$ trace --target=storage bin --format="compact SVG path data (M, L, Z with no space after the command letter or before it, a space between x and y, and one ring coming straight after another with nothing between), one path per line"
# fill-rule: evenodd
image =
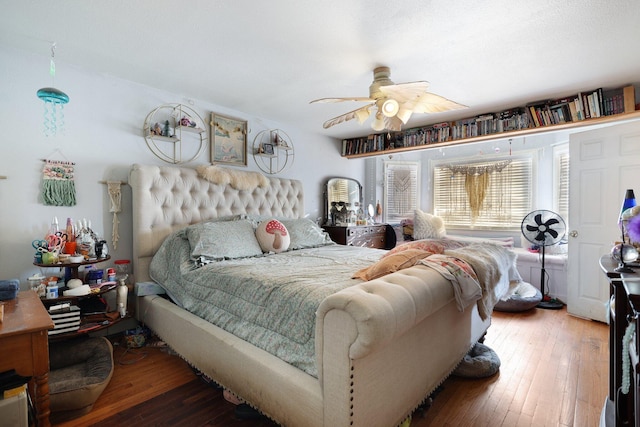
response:
M10 279L6 280L0 280L0 300L8 300L15 299L19 291L20 285L18 279Z

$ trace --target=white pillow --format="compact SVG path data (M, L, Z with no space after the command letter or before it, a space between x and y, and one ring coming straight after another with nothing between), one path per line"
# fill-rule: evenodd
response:
M285 251L289 248L290 240L290 234L282 222L275 219L271 219L260 222L255 232L255 235L263 252L267 253L272 252L279 253Z
M413 236L414 240L429 239L441 239L446 235L446 231L444 221L439 217L422 211L417 208L414 212Z

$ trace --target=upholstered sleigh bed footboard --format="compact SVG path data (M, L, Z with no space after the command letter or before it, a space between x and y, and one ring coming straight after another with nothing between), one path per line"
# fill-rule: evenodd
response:
M291 366L274 356L185 311L160 296L147 296L139 299L138 317L191 364L259 409L266 415L284 426L396 426L435 389L457 365L472 345L484 334L489 323L481 321L474 304L461 314L456 305L450 283L434 271L422 266L412 268L341 291L326 299L319 309L316 327L316 348L319 378L315 378Z

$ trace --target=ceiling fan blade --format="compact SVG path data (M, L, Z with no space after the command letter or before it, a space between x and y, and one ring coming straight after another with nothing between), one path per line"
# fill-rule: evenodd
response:
M368 97L349 97L347 98L322 98L310 101L310 103L333 103L349 101L362 102L370 102L374 101L374 100Z
M385 129L391 131L398 131L402 130L402 128L403 122L396 116L391 117L387 117L383 115L384 117L384 121Z
M434 113L467 108L467 106L460 104L438 95L429 92L425 92L414 101L407 101L405 108L410 107L414 113Z
M379 89L386 97L393 98L401 104L408 101L416 100L428 90L429 83L425 81L419 81L413 82L395 84L383 86L380 86Z
M376 104L372 103L365 106L325 121L323 125L323 128L327 129L333 126L353 119L357 119L361 123L367 119L371 113L371 107Z

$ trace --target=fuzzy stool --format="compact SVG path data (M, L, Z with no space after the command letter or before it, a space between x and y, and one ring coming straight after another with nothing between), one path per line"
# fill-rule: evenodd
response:
M519 312L529 310L537 306L541 302L543 297L540 290L529 283L525 282L520 282L517 286L513 294L507 300L500 300L495 306L493 310L505 312Z
M50 344L50 374L49 379L51 420L56 423L78 417L90 412L95 402L109 383L112 376L114 367L113 358L113 348L109 340L103 337L96 337L54 342Z
M482 343L476 343L472 349L467 354L456 369L453 371L453 375L468 378L485 378L493 375L498 372L501 363L499 358L495 351Z

